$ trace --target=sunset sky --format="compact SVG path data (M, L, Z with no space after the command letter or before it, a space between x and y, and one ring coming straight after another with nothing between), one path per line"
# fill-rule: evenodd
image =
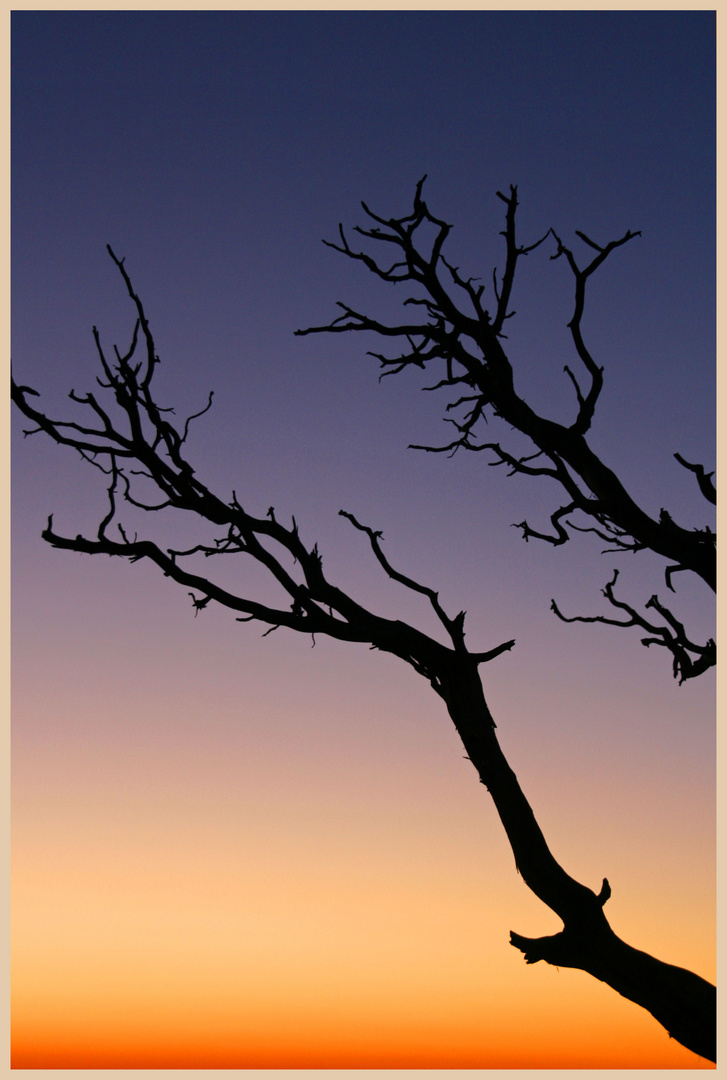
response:
M378 382L377 342L360 335L294 337L295 329L330 322L340 300L372 313L392 313L393 290L320 242L365 221L361 200L383 216L404 216L422 175L431 212L453 224L449 259L491 291L493 267L503 268L503 190L519 185L519 236L528 244L552 227L586 259L575 229L602 243L641 229L590 281L584 332L606 380L591 443L653 516L663 507L688 528L712 524L708 507L673 453L715 468L715 12L14 12L12 16L12 362L17 381L37 388L50 411L78 420L67 394L95 388L94 324L108 347L127 348L135 316L105 244L125 259L161 353L157 395L182 420L215 393L213 410L192 427L187 449L201 479L257 516L295 517L307 545L318 542L328 577L375 611L434 631L426 603L387 580L339 508L382 531L392 564L438 591L447 611L467 610L469 647L484 650L515 637L516 647L481 670L501 743L557 858L572 876L597 891L605 875L614 889L605 914L628 944L715 981L715 685L711 674L677 686L666 650L640 646L640 632L560 623L549 610L552 596L567 613L607 613L600 591L618 566L623 598L640 607L655 593L668 602L661 560L600 553L604 543L586 533L561 548L522 540L513 521L546 526L561 493L488 467L483 455L425 455L407 445L450 441L444 397L419 391L439 377L407 373ZM554 934L561 924L523 885L495 810L437 696L408 666L364 647L263 630L211 605L195 617L189 595L150 566L53 551L39 536L51 512L59 533L92 535L105 511L105 478L13 417L12 1043L16 1068L701 1068L710 1064L678 1045L646 1012L582 972L525 963L508 936ZM522 391L537 408L563 420L572 414L571 275L546 243L522 262L506 341ZM680 575L671 605L699 641L714 634L713 595ZM173 521L170 544L196 543L195 522ZM492 421L487 434L507 445L508 431ZM257 587L239 568L241 594Z

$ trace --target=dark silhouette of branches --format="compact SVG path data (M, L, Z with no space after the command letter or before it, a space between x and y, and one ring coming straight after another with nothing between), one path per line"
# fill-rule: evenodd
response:
M565 617L560 611L555 600L551 600L552 611L564 622L600 623L625 627L638 626L652 635L641 639L644 646L657 645L666 647L672 655L674 676L681 683L690 678L697 676L716 664L716 643L710 638L703 647L688 640L685 629L669 609L664 606L654 594L644 607L656 611L665 622L661 625L654 625L628 604L616 598L613 591L618 577L618 570L614 570L612 578L601 591L612 606L626 613L629 618L621 619L610 618L602 615Z
M582 334L587 282L611 255L641 234L629 229L619 238L601 245L580 230L575 234L590 251L583 266L552 228L532 244L522 245L516 237L517 187L496 194L505 205L505 269L500 277L493 271L491 309L484 306L485 287L448 262L443 250L452 226L432 214L422 196L425 177L417 183L412 212L402 218L382 218L363 203L371 227L354 227L376 255L352 247L341 225L338 244L323 242L386 281L409 287L402 305L416 317L389 325L338 302L342 313L327 325L296 331L300 334L364 331L403 342L400 353L390 356L371 351L386 375L398 373L412 365L423 369L439 360L444 375L426 389L454 391L458 396L446 405L447 420L456 430L456 438L441 446L412 445L426 452L487 451L492 465L506 465L509 475L545 476L559 484L566 497L550 516L550 530L533 527L526 519L516 525L526 542L533 537L558 547L568 541L573 531L592 532L613 552L651 551L670 561L665 571L668 588L675 571L690 571L716 589L716 536L709 527L690 529L677 524L665 509L656 520L635 502L618 476L592 450L586 440L603 386L603 368L595 362ZM561 424L535 411L515 389L515 372L504 347L506 321L515 314L510 307L518 262L549 240L555 245L551 260L565 259L573 277L575 307L568 325L579 366L577 371L565 364L564 371L573 388L576 403L570 424ZM674 674L683 682L715 665L715 644L694 645L658 601L647 604L665 619L661 627L645 626L657 639L674 653ZM515 455L496 442L480 440L478 435L489 414L530 439L534 452ZM700 490L709 503L717 502L712 477L702 466L688 463L677 453L679 463L696 474ZM634 614L633 621L603 620L619 626L646 625Z
M200 480L183 452L191 421L210 409L212 398L178 430L152 395L152 381L159 360L145 312L122 261L109 249L135 309L136 319L129 351L108 357L95 327L93 334L103 375L97 380L104 398L71 392L70 399L84 411L85 421L53 419L39 407L37 390L11 381L12 400L33 425L25 434L44 433L57 443L74 448L84 460L108 476L107 505L94 535L61 535L50 516L42 537L54 547L89 554L102 554L136 562L145 558L189 592L196 616L214 602L234 612L239 621L262 623L266 635L283 626L300 633L362 643L400 658L428 681L445 705L473 765L491 795L513 851L516 867L530 889L563 920L563 930L554 936L533 939L511 932L511 942L527 960L583 969L652 1013L671 1035L698 1054L715 1059L715 988L697 975L654 958L624 943L610 928L603 909L612 892L606 878L597 893L570 876L554 858L524 794L499 745L493 719L485 699L479 668L515 646L512 639L482 651L470 652L465 643L465 612L449 617L435 591L394 568L382 548L382 533L360 523L350 511L340 511L353 527L367 536L374 557L391 580L427 599L437 617L447 645L403 621L382 618L327 579L318 547L304 543L294 517L288 527L279 522L272 507L260 518L243 509L234 492L223 498ZM156 514L173 507L216 529L216 538L179 551L133 535L121 519L120 507L125 503ZM221 555L243 555L266 571L282 599L274 606L252 595L235 594L214 579L205 561ZM514 254L501 281L495 326L504 320L514 272ZM398 236L412 232L422 213L419 187L414 220L400 223ZM680 648L689 649L669 613L660 608ZM157 489L153 503L136 495L138 483ZM409 273L410 262L377 272L383 276ZM555 451L550 456L558 476L565 468ZM433 248L432 259L440 259L444 231ZM584 397L584 417L589 410L592 393ZM410 253L411 266L421 266Z
M114 348L115 360L108 360L96 328L92 330L104 377L96 380L112 396L123 423L113 419L92 393L69 393L71 400L92 410L92 423L52 419L28 400L40 396L34 389L11 382L12 400L36 426L23 432L26 436L43 431L59 444L75 447L83 459L109 475L108 508L93 538L61 536L54 531L52 515L42 535L52 546L94 554L118 555L132 562L148 557L169 577L203 595L193 599L196 613L212 600L241 614L241 618L262 621L272 629L283 626L308 634L326 634L339 640L358 641L399 656L436 682L436 657L444 647L412 627L374 615L326 580L317 546L305 547L294 518L289 528L279 522L271 506L264 518L252 516L240 505L234 492L230 500L219 497L200 481L182 452L191 420L204 414L211 407L211 394L205 407L186 421L181 435L165 417L171 410L159 408L152 395L152 379L159 360L141 301L134 291L123 263L109 247L108 251L122 275L137 315L130 348L124 355ZM211 543L200 543L185 551L165 550L151 540L131 539L117 514L119 500L155 513L169 507L193 513L218 528L222 534ZM247 555L267 570L286 598L285 606L273 607L249 597L234 595L211 579L189 569L185 560L194 555L213 556L236 553ZM359 524L352 514L340 511L358 529L368 534L375 556L391 578L410 589L428 596L453 649L464 653L464 611L452 619L446 615L435 592L393 569L380 548L381 534ZM137 477L153 482L162 499L150 505L134 494ZM515 645L512 640L487 651L466 654L475 667ZM136 360L141 329L145 355Z

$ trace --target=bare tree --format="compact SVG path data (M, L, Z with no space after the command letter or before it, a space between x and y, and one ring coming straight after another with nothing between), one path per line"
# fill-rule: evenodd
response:
M295 519L283 525L272 506L262 518L251 515L235 496L220 496L199 480L184 453L191 422L211 408L211 397L201 411L176 428L153 396L152 385L159 358L147 318L123 262L110 250L135 309L136 320L129 350L108 356L95 327L93 333L103 375L97 380L105 396L71 391L70 398L81 407L80 420L53 419L37 404L38 391L12 382L12 400L33 424L25 434L44 432L57 443L71 447L107 477L108 502L94 535L64 536L55 531L52 515L42 535L51 546L72 551L113 556L134 562L146 558L190 593L196 614L213 602L236 613L239 621L264 624L266 634L279 627L361 643L399 657L425 678L443 701L480 780L489 790L512 848L516 866L529 888L562 919L563 929L555 935L533 939L511 932L511 944L523 952L526 962L581 968L649 1011L677 1041L704 1057L715 1060L716 988L696 974L661 961L624 943L610 928L603 909L612 892L605 877L597 892L576 881L555 860L515 775L502 753L480 679L480 667L514 646L509 640L475 652L465 645L465 612L449 616L435 589L414 580L393 566L382 548L382 534L342 509L341 514L367 538L373 557L390 578L427 599L446 636L446 645L404 621L381 617L326 578L318 546L304 543ZM177 550L131 533L118 514L122 502L152 513L173 507L199 520L202 540L186 550ZM223 555L245 556L266 571L280 598L276 603L231 591L208 568ZM437 315L426 346L415 344L422 327L410 328L411 354L399 363L426 362L424 351L437 356L451 337L450 352L465 356ZM596 513L598 528L626 544L619 486L616 497ZM581 500L563 462L570 445L567 435L559 435L548 452L555 476ZM679 534L680 566L706 565L706 541ZM500 331L512 282L516 252L512 249L494 325ZM440 258L444 224L429 263L421 264L411 248L412 274L427 274ZM424 212L419 185L414 218L394 233L405 242ZM595 390L584 396L578 391L581 427L595 404ZM501 370L481 378L507 385L507 361L501 360ZM479 306L479 294L454 271L453 279ZM345 318L353 330L367 321L347 308ZM368 256L354 255L389 280L394 270L382 272ZM634 510L632 531L648 526ZM472 425L465 422L459 435L466 446ZM512 460L514 471L534 468L530 463ZM660 536L672 536L668 526L652 523ZM556 427L540 420L541 428L556 438ZM447 386L456 380L450 357ZM514 193L508 205L508 222L514 214ZM408 332L372 325L382 333ZM426 302L427 311L435 317L434 300ZM485 312L478 310L483 326L490 325ZM518 401L506 386L504 399ZM590 459L582 449L578 461Z
M415 446L428 452L487 451L491 457L490 464L507 466L511 474L550 478L560 486L567 500L551 514L552 532L539 531L524 520L517 525L526 541L532 537L557 546L569 541L570 531L591 532L609 545L606 551L619 553L649 550L669 560L664 572L667 587L674 592L673 574L689 571L716 589L716 535L709 525L691 529L678 525L664 508L656 521L631 498L620 478L591 450L586 439L603 386L603 367L598 366L583 339L582 328L587 281L612 253L641 234L632 230L602 246L580 231L576 233L593 255L583 267L552 228L532 244L520 245L516 237L517 188L511 185L509 195L496 193L505 204L505 269L500 278L493 270L493 312L483 306L484 285L464 276L443 254L451 226L431 213L421 195L426 176L417 185L412 212L400 218L383 218L362 204L372 226L354 231L386 252L386 262L350 246L343 227L339 226L340 244L328 244L386 282L410 287L402 306L414 308L414 316L391 326L339 302L342 314L325 326L296 331L299 335L324 332L370 331L381 338L404 339L403 351L392 357L371 351L387 374L396 374L413 365L425 369L441 360L443 375L429 390L446 389L459 395L445 407L460 418L447 417L457 436L443 447ZM556 247L551 259L565 258L574 278L574 312L568 324L582 375L566 364L564 371L573 386L575 403L573 421L567 426L537 413L516 390L514 369L503 345L518 262L550 239ZM654 594L644 607L655 614L648 618L615 595L617 570L602 593L622 617L563 615L554 599L552 611L566 622L598 622L646 630L643 644L664 646L671 654L674 674L681 683L702 673L716 664L716 644L711 638L701 645L690 639L683 624ZM516 455L495 442L481 442L478 436L490 413L526 437L533 451ZM702 495L713 506L717 501L711 473L675 453L678 463L695 474Z

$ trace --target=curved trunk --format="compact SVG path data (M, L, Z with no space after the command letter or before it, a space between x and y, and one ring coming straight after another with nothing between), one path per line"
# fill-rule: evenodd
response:
M526 798L499 745L477 669L467 655L460 656L441 681L440 691L469 757L492 796L515 857L516 866L528 887L563 920L564 929L556 935L531 939L511 931L511 944L523 952L527 964L542 960L554 966L580 968L604 982L625 997L648 1010L681 1045L714 1062L716 1058L716 987L692 972L661 961L623 942L610 927L602 909L612 892L605 878L599 895L569 876L554 858Z

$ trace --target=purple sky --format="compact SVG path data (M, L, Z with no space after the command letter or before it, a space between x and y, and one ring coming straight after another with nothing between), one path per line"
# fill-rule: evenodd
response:
M557 549L521 541L511 522L547 523L559 493L486 467L481 455L437 457L407 450L408 443L447 441L443 397L418 391L432 379L408 373L381 382L364 335L294 338L294 329L331 320L337 299L383 316L392 311L393 291L320 243L365 220L360 200L387 217L406 213L421 175L431 212L451 222L450 260L486 284L503 264L501 189L520 187L519 235L527 244L552 227L569 243L579 228L603 244L632 228L643 235L615 253L590 283L584 332L606 379L591 442L651 514L666 506L684 526L709 523L706 505L672 453L715 467L715 85L713 12L152 12L13 12L12 354L15 376L71 417L67 391L91 389L96 371L92 324L107 344L128 345L133 313L104 245L123 257L149 317L161 356L158 395L182 417L198 410L215 390L214 410L194 426L189 451L203 480L253 513L294 514L308 543L318 540L329 575L377 610L431 627L426 607L383 580L362 540L336 513L343 507L385 534L387 555L398 568L437 588L448 611L468 608L469 644L484 649L515 636L517 648L484 670L485 688L514 767L548 827L565 829L577 862L603 841L592 872L632 841L634 815L655 816L663 845L685 810L667 797L677 774L702 844L702 881L712 874L714 679L676 686L665 651L641 648L638 633L560 625L548 609L552 595L569 613L603 611L599 590L619 565L624 597L638 606L665 587L658 559L602 555L590 536ZM39 538L49 512L61 533L93 529L104 509L103 480L66 451L20 435L24 423L13 418L14 742L17 790L30 790L60 751L69 755L68 776L85 774L71 746L96 746L124 756L174 746L271 757L278 738L307 769L330 755L332 778L349 752L374 777L394 753L434 778L441 755L461 756L437 700L392 663L362 650L298 641L282 629L269 637L212 610L193 620L189 599L149 568L117 566L51 550ZM562 365L574 361L566 325L572 311L571 275L545 244L523 262L507 334L518 385L535 406L563 420L574 402ZM713 633L713 596L680 580L676 609L700 640ZM151 730L138 711L168 695L208 703L203 720L191 705L179 729L170 715ZM227 740L235 701L270 711L272 730L255 720ZM420 714L436 742L412 749L412 725ZM618 791L619 826L602 823ZM580 847L571 820L580 813L587 824ZM195 535L181 523L173 541Z

